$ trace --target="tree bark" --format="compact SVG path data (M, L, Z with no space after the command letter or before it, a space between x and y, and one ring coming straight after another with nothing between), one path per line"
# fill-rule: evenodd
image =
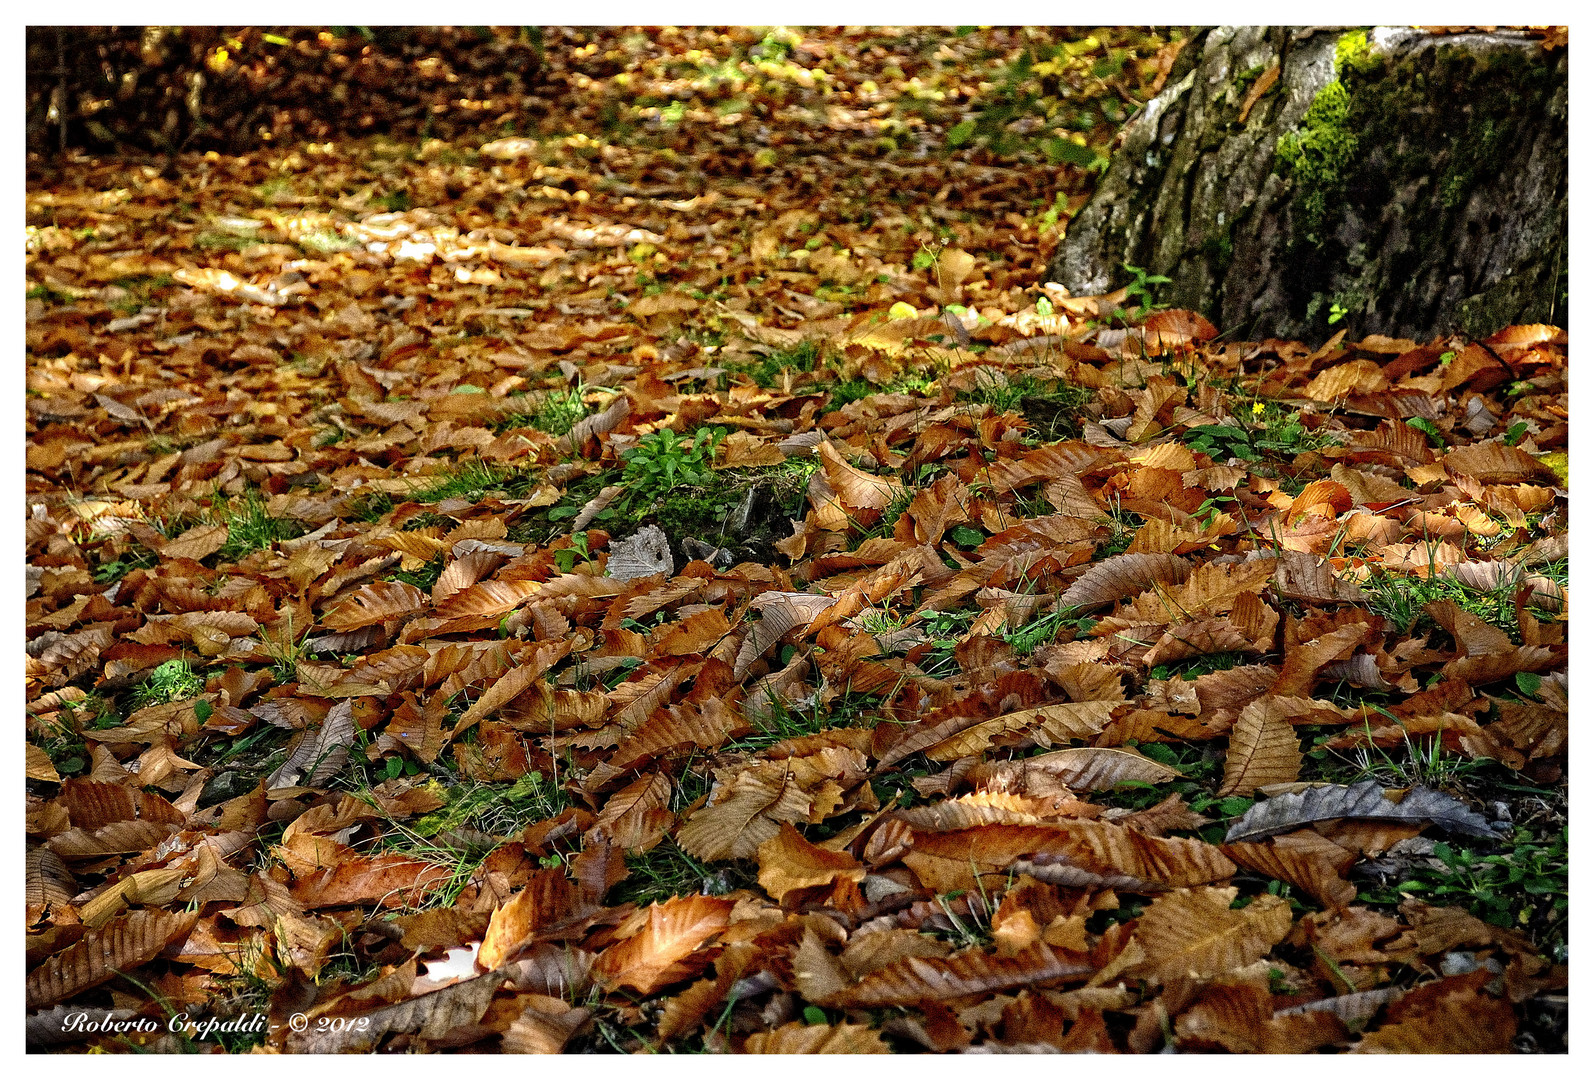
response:
M1129 125L1094 198L1073 221L1046 274L1076 295L1100 294L1132 279L1125 263L1172 279L1159 299L1207 314L1221 328L1252 340L1270 336L1318 340L1341 328L1353 338L1373 333L1424 340L1454 331L1479 337L1511 323L1566 321L1568 191L1567 52L1509 32L1440 36L1404 27L1345 32L1339 28L1218 27L1195 34L1165 88Z

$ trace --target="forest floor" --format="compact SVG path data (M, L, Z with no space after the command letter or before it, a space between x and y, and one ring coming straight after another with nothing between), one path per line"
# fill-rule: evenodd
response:
M648 37L612 30L547 47L565 111L496 141L327 143L163 162L79 155L33 165L27 204L27 1020L30 1046L61 1051L887 1052L892 1051L1564 1051L1567 953L1567 335L1552 327L1508 327L1486 341L1233 342L1194 314L1158 309L1154 278L1096 299L1040 288L1042 267L1119 125L1173 59L1161 38L1068 38L1039 75L1016 64L1022 32L867 31ZM1021 76L1068 89L1050 103L1001 93ZM974 100L1017 102L1008 128L981 127ZM1083 142L1025 124L1051 107Z

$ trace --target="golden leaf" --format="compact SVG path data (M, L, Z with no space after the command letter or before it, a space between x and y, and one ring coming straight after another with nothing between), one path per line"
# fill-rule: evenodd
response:
M818 847L804 839L791 824L781 823L778 835L760 845L756 853L759 864L758 882L777 902L782 901L787 893L797 889L829 884L839 878L857 882L863 879L866 870L851 855Z
M644 995L653 994L661 987L692 974L679 964L727 926L734 901L726 898L695 895L652 904L646 909L642 923L630 936L618 941L600 953L593 965L593 975L611 987L629 986Z
M1177 889L1155 899L1137 920L1133 937L1145 951L1145 958L1125 972L1158 983L1181 978L1209 978L1241 968L1262 957L1289 933L1292 923L1289 904L1283 898L1261 894L1243 909L1233 910L1230 905L1238 894L1236 887Z

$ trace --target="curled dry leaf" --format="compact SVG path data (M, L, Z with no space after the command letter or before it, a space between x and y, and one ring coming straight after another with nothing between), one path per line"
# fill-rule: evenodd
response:
M778 902L793 890L829 884L839 878L858 882L864 878L865 868L848 854L819 847L807 841L791 824L782 823L777 836L759 846L756 853L759 865L758 883Z
M1367 781L1352 785L1321 785L1296 793L1280 795L1254 805L1229 830L1224 840L1229 843L1255 840L1322 821L1338 819L1361 819L1394 823L1432 824L1465 835L1490 838L1495 836L1487 821L1456 799L1428 788L1414 787L1400 799L1391 798L1377 781Z
M195 925L199 914L166 912L152 909L139 909L114 919L105 925L87 932L83 937L63 951L52 956L27 975L25 995L28 1009L40 1009L71 998L120 974L137 968L153 959L172 942L190 932Z
M639 914L640 921L630 934L601 952L591 970L597 979L611 987L627 986L644 995L652 994L662 987L696 973L683 962L727 926L734 902L724 898L704 896L687 896L650 906Z

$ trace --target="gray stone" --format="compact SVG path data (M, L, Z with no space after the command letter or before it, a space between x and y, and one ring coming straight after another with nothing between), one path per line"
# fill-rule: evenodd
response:
M1129 125L1093 200L1073 220L1046 273L1077 296L1103 293L1130 282L1124 263L1172 278L1159 299L1206 314L1223 330L1254 340L1270 336L1319 340L1342 328L1353 341L1370 332L1426 340L1440 333L1483 335L1510 323L1565 321L1568 202L1567 53L1512 32L1436 35L1404 27L1375 28L1360 50L1353 32L1339 28L1221 27L1201 31L1186 45L1164 89ZM1241 124L1249 89L1276 64L1278 84L1256 100Z

